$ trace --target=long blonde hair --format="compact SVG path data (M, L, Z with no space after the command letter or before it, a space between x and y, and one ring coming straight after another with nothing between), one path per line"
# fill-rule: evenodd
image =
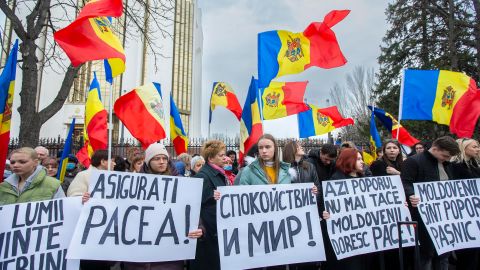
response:
M472 159L478 163L480 161L479 157L475 157L471 158L467 157L465 153L465 149L472 143L476 142L478 145L478 141L474 139L470 138L460 138L462 139L458 139L455 141L459 144L460 153L453 157L451 159L452 162L460 163L464 162L469 168L470 166L470 162Z

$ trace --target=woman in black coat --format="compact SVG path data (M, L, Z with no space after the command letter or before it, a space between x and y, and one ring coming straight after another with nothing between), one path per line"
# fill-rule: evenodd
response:
M364 172L364 163L361 154L355 148L346 148L341 151L336 163L336 171L332 176L331 180L349 179L353 178L362 177ZM371 255L368 254L355 256L337 260L330 241L324 241L327 258L326 262L322 264L322 270L371 270Z
M479 164L480 154L480 147L478 141L469 138L457 139L461 153L452 158L451 168L452 166L453 179L463 179L480 178L480 168ZM479 264L480 248L473 248L471 249L457 250L455 252L457 256L457 262L456 269L469 270L477 270L480 266Z
M373 176L377 176L400 175L401 167L403 160L400 143L396 140L387 140L382 147L382 157L371 164L370 168ZM399 261L398 250L394 249L389 251L378 252L378 256L376 256L371 269L373 270L380 269L380 270L387 269L396 270L394 269L399 269ZM410 247L405 250L404 260L405 258L404 264L409 268L414 266L411 264L413 252Z
M305 160L305 153L303 149L302 145L295 141L291 141L286 143L283 149L283 161L291 164L291 168L289 170L291 176L292 174L292 183L313 183L317 188L314 190L318 191L320 185L315 166L311 163ZM311 262L309 263L302 263L288 266L290 270L317 270L319 263L315 262ZM317 191L317 202L323 202L322 194ZM323 208L323 203L321 208L319 203L319 209L324 209Z
M195 259L190 263L190 270L202 270L206 269L213 270L220 270L220 259L217 233L216 210L217 201L214 196L220 197L216 190L218 186L224 186L229 185L223 170L226 146L223 142L216 140L212 140L206 142L202 147L202 155L206 162L200 170L194 177L197 178L203 178L203 186L200 216L205 228L205 234L203 240L197 241L197 246Z

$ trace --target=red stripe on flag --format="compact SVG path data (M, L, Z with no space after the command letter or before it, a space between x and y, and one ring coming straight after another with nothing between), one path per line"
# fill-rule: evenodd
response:
M108 143L107 132L108 134L107 127L107 123L108 115L106 110L102 110L94 115L88 124L87 128L87 132L89 141L89 143L92 147L94 151L99 150L106 150Z
M98 1L91 1L86 4L78 15L77 19L84 17L98 17L102 16L107 17L121 17L123 10L123 4L122 0L100 0Z
M335 10L326 15L323 22L316 22L311 24L305 29L304 34L310 41L310 63L304 67L306 68L313 66L317 66L323 68L332 68L344 65L347 61L341 50L334 32L331 28L336 24L344 19L350 12L349 10Z
M286 82L282 89L284 93L284 99L282 103L286 106L287 115L291 115L306 111L310 109L304 102L304 96L306 88L308 82Z
M392 138L396 139L402 144L411 147L420 141L411 135L409 133L404 127L400 127L399 129L392 129ZM398 133L398 137L397 139L397 135Z
M0 183L3 182L3 178L5 167L6 160L8 155L8 148L10 136L10 132L6 132L2 134L0 134Z
M230 92L228 92L226 93L227 105L228 103L227 108L228 109L233 113L234 113L238 120L240 120L241 119L242 111L241 105L240 105L238 100L235 94Z
M175 151L177 155L179 155L187 152L186 146L186 142L183 137L179 136L177 136L173 141Z
M71 61L73 66L77 66L85 62L95 60L100 60L108 58L121 58L125 63L125 55L106 43L96 35L89 20L87 19L75 21L65 28L58 31L54 34L55 39L65 52Z
M114 111L118 118L122 121L133 136L140 141L144 150L151 144L166 137L166 133L162 125L158 122L156 118L152 116L141 99L134 90L126 94L115 102Z
M455 134L459 137L465 137L472 138L478 119L480 115L480 89L477 89L477 85L475 81L471 79L468 91L462 96L454 107L453 112L450 123L450 131Z

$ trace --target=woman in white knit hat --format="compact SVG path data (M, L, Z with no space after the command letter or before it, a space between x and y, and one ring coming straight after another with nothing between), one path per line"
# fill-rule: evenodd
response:
M169 158L169 154L164 145L159 143L154 143L147 148L145 154L145 162L140 172L141 173L162 175L177 176L178 174L173 163ZM184 270L184 261L168 261L166 262L136 263L137 262L124 262L124 270L142 270L146 269L153 270ZM193 238L199 238L203 236L203 230L200 228L189 232L188 237Z

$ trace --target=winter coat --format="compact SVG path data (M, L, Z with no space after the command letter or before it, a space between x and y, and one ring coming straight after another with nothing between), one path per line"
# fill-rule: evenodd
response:
M58 192L60 187L60 183L57 179L50 177L46 175L46 170L44 169L39 170L37 166L38 173L37 171L29 185L20 193L17 191L17 187L13 185L9 180L9 179L17 176L13 174L3 182L0 185L0 205L13 204L18 203L48 200L52 199Z
M451 163L451 166L453 175L453 179L463 179L480 178L480 168L478 164L475 160L472 160L468 161ZM469 162L468 166L467 167L467 162Z
M335 162L332 162L332 163L328 165L324 165L320 158L320 153L321 153L320 149L316 149L311 151L310 151L308 156L307 161L314 165L317 173L317 177L318 177L320 183L325 180L329 180L335 171Z
M370 168L372 176L385 176L389 175L387 172L387 167L390 166L399 171L401 171L401 165L397 164L395 163L397 162L389 162L393 165L386 164L388 163L382 158L373 162L370 166Z
M184 270L184 261L182 260L180 261L176 261L154 262L145 263L133 262L124 262L124 270ZM173 176L177 176L179 175L173 163L170 160L167 166L168 166L171 172L169 175ZM154 174L148 165L144 164L139 173Z
M258 159L243 169L239 183L241 185L257 185L270 184L266 175L260 164ZM291 184L291 176L289 173L289 169L290 165L284 162L280 162L280 165L278 175L277 184Z
M414 195L413 183L436 181L440 181L440 175L438 165L438 160L428 151L424 151L424 152L417 154L406 159L402 164L401 177L408 203L410 204L409 196ZM419 222L418 231L419 240L421 244L420 251L425 254L429 254L433 257L436 253L433 243L429 235L424 223L419 214L418 207L410 207L412 219ZM444 162L443 165L449 179L453 179L453 174L451 168L450 162Z
M425 151L408 158L403 162L401 172L401 177L403 185L405 190L405 194L407 198L414 194L413 183L417 182L421 182L440 181L440 176L438 166L438 161L429 151ZM449 162L444 162L443 164L446 172L449 177L449 179L453 179L453 175L451 166Z
M202 269L216 270L220 270L220 261L218 241L216 217L216 206L217 202L213 197L214 191L220 186L225 186L229 185L228 181L224 175L207 163L206 163L194 177L197 178L203 178L203 187L200 217L205 227L205 231L203 239L197 242L197 244L195 260L191 261L190 270L204 270Z

